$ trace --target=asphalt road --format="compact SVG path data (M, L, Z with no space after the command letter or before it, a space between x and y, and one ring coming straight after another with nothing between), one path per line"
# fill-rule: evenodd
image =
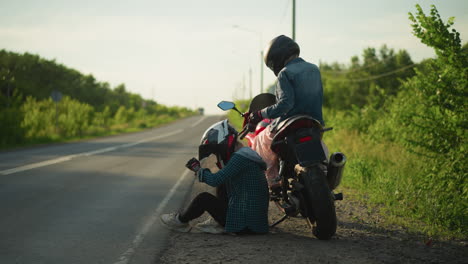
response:
M221 118L213 116L195 116L158 128L141 132L74 143L45 146L6 152L0 152L0 264L17 263L51 264L94 263L117 264L136 263L153 263L166 244L168 232L159 222L159 214L176 210L180 207L192 185L194 178L184 166L185 162L190 158L197 155L197 148L201 136L205 129Z

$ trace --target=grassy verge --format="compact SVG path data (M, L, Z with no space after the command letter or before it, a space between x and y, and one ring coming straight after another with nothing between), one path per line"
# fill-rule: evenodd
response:
M431 212L437 213L437 207L426 200L427 195L420 185L419 179L425 176L421 173L427 164L414 153L410 153L400 146L392 143L384 142L377 143L366 140L364 136L355 131L345 130L339 130L326 133L325 140L331 151L341 151L347 155L348 161L342 183L343 188L352 190L353 197L364 202L381 214L385 224L403 226L411 232L422 233L429 236L445 239L451 238L466 239L465 230L450 230L434 221Z

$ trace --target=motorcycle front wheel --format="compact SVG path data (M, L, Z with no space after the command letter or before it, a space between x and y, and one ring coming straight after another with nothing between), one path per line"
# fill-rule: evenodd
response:
M335 212L334 200L326 180L326 176L323 170L318 166L311 166L302 171L301 176L304 186L304 195L307 218L312 225L312 233L319 239L324 240L328 240L335 234L337 225L336 210Z

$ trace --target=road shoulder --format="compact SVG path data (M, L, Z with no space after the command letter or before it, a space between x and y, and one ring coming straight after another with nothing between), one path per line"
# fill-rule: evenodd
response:
M378 217L373 214L371 210L358 201L346 199L337 203L337 215L339 220L337 233L330 241L320 241L313 236L303 218L290 218L270 230L269 234L263 235L246 235L242 236L206 234L202 233L181 233L171 232L168 246L156 263L294 263L466 263L468 259L467 241L434 241L428 242L424 237L409 233L398 227L380 227ZM274 204L270 202L270 222L280 218L281 214ZM191 195L193 197L202 190L208 190L201 183L195 183Z

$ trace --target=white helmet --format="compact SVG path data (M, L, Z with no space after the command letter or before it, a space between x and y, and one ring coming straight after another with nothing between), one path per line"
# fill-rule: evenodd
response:
M209 127L202 136L199 148L199 158L200 160L210 155L211 154L215 154L218 158L218 160L222 160L226 164L230 158L234 150L236 144L238 133L228 122L228 119L218 122Z

